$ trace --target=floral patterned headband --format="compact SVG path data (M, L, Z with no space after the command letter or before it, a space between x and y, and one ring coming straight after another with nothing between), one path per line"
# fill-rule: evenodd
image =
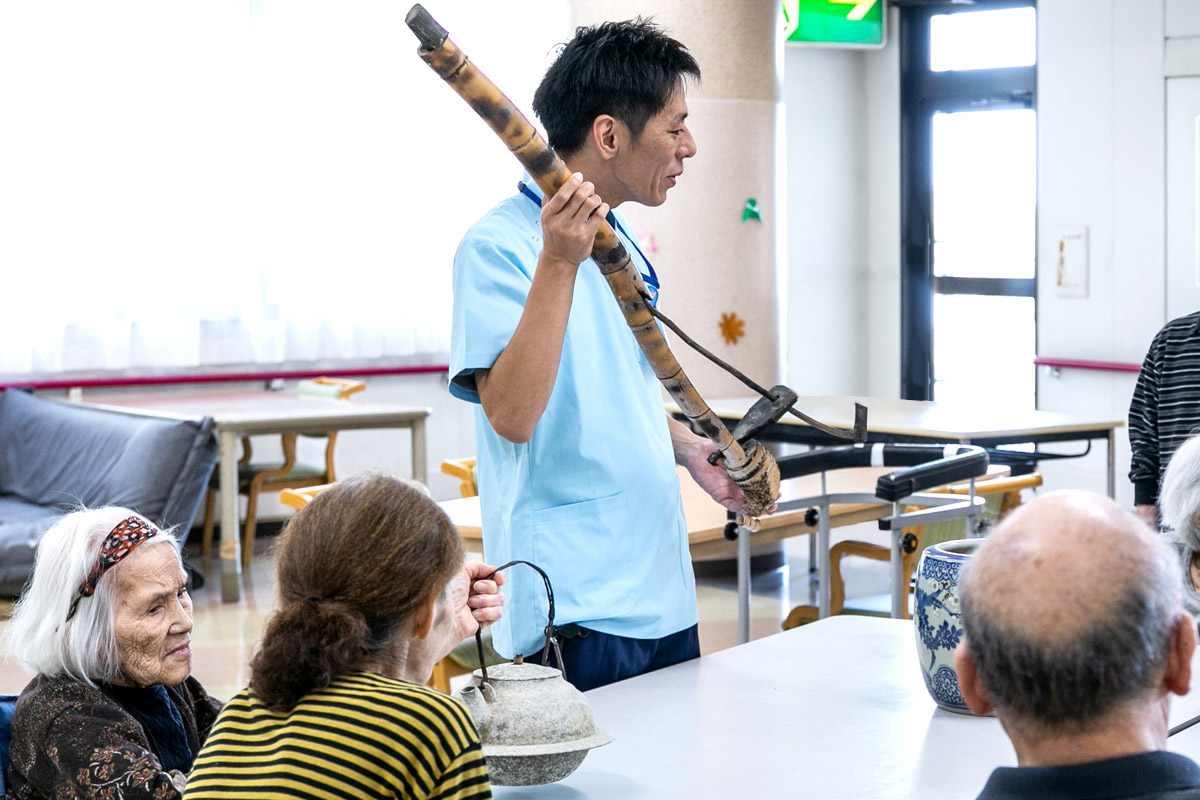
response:
M95 563L78 589L78 593L72 602L67 618L69 621L74 615L79 601L94 594L98 582L102 575L130 554L141 544L160 533L159 529L141 517L131 516L118 523L106 537L101 546Z

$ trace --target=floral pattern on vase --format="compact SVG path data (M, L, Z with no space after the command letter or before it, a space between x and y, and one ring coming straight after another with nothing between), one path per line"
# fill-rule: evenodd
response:
M929 547L923 552L917 568L915 603L915 625L917 649L926 686L931 696L942 708L959 713L971 714L961 695L953 662L954 651L964 637L958 588L960 571L976 548L983 542L980 538L947 542Z

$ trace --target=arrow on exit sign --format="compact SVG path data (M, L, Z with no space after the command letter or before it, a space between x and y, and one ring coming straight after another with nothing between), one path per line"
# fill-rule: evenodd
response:
M868 12L875 4L878 0L829 0L833 3L853 5L855 7L847 14L846 19L852 21L862 20Z
M784 35L786 41L792 42L857 46L861 47L882 46L884 42L885 3L878 0L783 0Z

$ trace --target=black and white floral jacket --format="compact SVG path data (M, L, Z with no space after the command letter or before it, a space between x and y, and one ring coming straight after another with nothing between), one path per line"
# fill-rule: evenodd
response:
M93 798L175 800L182 798L185 776L176 771L166 773L140 723L102 687L94 687L70 678L38 676L22 691L14 713L10 765L8 771L8 797L17 800L64 800L68 798ZM210 698L197 681L190 678L178 686L166 687L169 697L180 713L192 752L197 752L213 724L222 704Z

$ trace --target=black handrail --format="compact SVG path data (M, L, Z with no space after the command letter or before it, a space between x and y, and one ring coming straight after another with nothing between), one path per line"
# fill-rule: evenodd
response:
M875 444L871 445L843 445L823 448L777 459L781 480L838 469L870 466L907 467L882 476L877 480L875 494L882 500L894 502L924 490L984 475L989 465L988 453L979 446L956 444Z

